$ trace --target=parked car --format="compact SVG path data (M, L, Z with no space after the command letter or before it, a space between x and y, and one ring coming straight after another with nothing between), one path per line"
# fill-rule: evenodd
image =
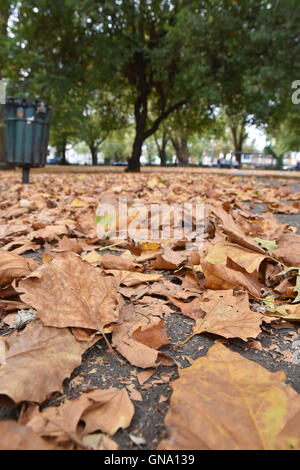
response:
M221 160L217 166L220 168L226 168L228 169L237 168L239 167L238 162L232 162L229 160Z
M118 162L113 162L112 165L115 166L126 166L129 164L125 161L120 161Z
M58 164L62 163L61 162L61 158L59 157L51 157L46 159L48 160L46 161L47 165Z
M296 167L295 167L291 165L285 165L281 168L285 171L292 171L296 170L297 168L298 171L300 170L300 166L299 167L298 170L297 167L297 164ZM300 165L300 162L299 161L299 165Z
M300 162L297 162L296 166L294 168L295 171L300 171Z

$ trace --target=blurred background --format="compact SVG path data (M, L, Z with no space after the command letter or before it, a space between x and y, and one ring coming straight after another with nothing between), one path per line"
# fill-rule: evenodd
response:
M18 1L0 0L0 77L2 94L5 87L7 95L29 100L38 98L50 103L53 110L47 164L120 165L137 172L141 165L209 166L224 168L300 169L300 8L299 0L204 0L24 0ZM4 104L0 108L0 161L4 162Z

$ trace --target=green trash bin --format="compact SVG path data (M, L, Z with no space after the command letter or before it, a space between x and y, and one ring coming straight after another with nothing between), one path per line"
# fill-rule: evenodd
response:
M23 183L29 183L29 171L31 167L41 167L46 164L47 152L49 140L49 134L52 112L50 106L41 100L29 101L25 99L11 98L7 98L5 106L5 114L4 119L6 126L6 162L23 168Z

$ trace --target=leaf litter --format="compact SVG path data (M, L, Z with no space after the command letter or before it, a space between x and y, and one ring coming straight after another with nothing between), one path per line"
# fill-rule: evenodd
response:
M295 214L299 212L300 194L290 190L286 184L271 184L252 177L244 181L235 177L188 174L92 175L38 175L33 184L25 187L16 184L16 176L9 172L3 182L0 215L0 333L2 337L0 344L0 448L39 449L102 449L113 450L129 448L203 449L300 449L299 432L300 406L299 397L292 387L282 385L285 380L300 390L298 353L296 347L299 336L296 323L300 318L299 296L300 240L293 225L278 222L273 213ZM150 239L146 216L139 208L141 202L149 209L156 202L171 203L176 202L205 203L204 240L202 248L191 248L185 239L175 240L176 221L172 221L169 236L159 241ZM104 201L117 207L119 194L127 196L132 211L127 218L120 213L114 225L110 216L104 220L95 215L98 204ZM122 240L112 236L114 230L120 232L133 221L144 236L142 241L132 238ZM251 204L269 204L264 214L255 214L250 209ZM106 236L100 240L95 229L99 223ZM152 223L160 226L161 220L154 211ZM281 201L283 191L293 204ZM192 226L195 215L190 212Z

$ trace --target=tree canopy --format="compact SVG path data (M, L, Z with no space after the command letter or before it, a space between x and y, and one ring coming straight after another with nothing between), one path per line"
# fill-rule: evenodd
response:
M143 145L148 138L168 130L169 137L178 153L182 155L181 162L186 165L187 140L195 134L201 137L218 116L222 114L226 129L230 129L234 149L238 156L245 143L248 125L266 126L286 119L286 105L291 97L291 82L296 79L299 68L299 9L295 0L102 0L91 2L87 0L22 0L17 2L7 1L1 3L0 17L1 41L5 47L0 50L1 73L9 77L9 93L28 96L41 96L52 103L57 113L53 123L53 140L63 147L63 142L80 138L89 146L95 163L99 145L110 132L130 124L134 129L132 147L127 169L134 171L139 170Z

